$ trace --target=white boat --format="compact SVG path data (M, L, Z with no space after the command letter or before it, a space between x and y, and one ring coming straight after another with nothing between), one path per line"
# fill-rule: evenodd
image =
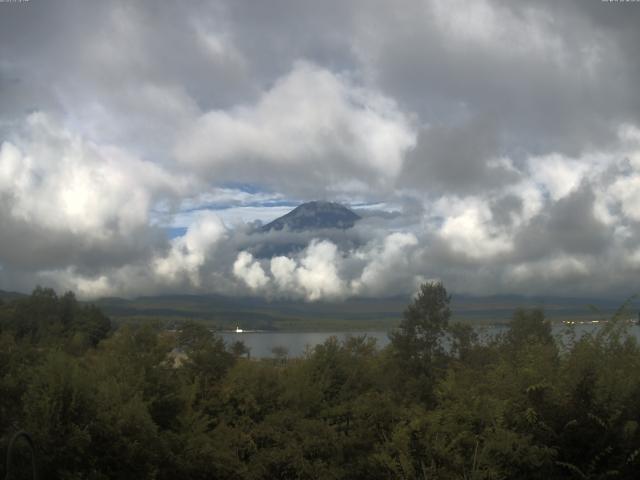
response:
M245 331L237 325L236 324L235 333L242 333Z

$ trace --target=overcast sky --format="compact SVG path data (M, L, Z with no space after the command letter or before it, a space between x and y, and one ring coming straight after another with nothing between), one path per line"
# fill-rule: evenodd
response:
M314 300L410 293L424 280L441 279L452 292L480 294L507 293L601 296L637 294L640 263L640 2L572 1L339 0L191 1L136 0L60 1L0 2L0 289L29 291L37 284L75 290L83 298L178 292L241 294ZM253 221L271 221L305 200L335 200L358 210L365 218L350 232L251 234ZM255 254L263 244L285 244L293 240L304 247L294 254L266 257Z

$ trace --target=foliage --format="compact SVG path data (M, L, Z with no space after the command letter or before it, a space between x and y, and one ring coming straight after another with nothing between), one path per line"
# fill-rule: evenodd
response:
M541 310L516 310L508 331L501 337L482 342L469 326L449 325L449 296L441 283L424 284L385 349L379 349L371 338L354 336L343 341L331 338L301 358L289 358L285 349L276 349L273 359L252 359L242 344L228 345L201 324L185 323L179 332L168 332L153 322L111 330L107 319L98 309L79 303L71 293L59 297L52 290L39 288L29 297L0 303L0 448L17 429L27 429L35 439L44 478L83 479L212 479L485 479L636 478L640 464L640 347L621 322L615 319L597 333L576 338L570 345L558 345Z
M420 290L414 300L405 310L404 317L398 329L390 333L391 343L391 348L395 361L395 367L399 372L398 378L403 378L404 382L396 387L406 391L407 395L416 396L426 402L432 402L435 383L442 373L445 358L443 340L449 325L449 320L451 316L450 303L451 299L442 283L438 282L432 282L421 285Z

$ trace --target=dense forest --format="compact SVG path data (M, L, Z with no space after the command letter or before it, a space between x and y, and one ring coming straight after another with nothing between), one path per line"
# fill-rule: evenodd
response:
M482 342L468 325L450 324L450 297L440 283L423 284L387 347L380 349L368 337L352 337L341 343L334 338L314 348L303 358L287 358L285 350L268 359L250 359L242 344L227 345L203 324L187 323L171 332L152 322L115 327L99 309L78 302L72 292L59 296L50 289L37 288L31 296L0 302L0 450L4 454L12 434L22 429L30 433L35 443L41 478L64 479L560 479L636 478L640 467L640 349L618 314L596 333L561 341L554 338L541 310L516 310L506 334ZM17 451L15 478L27 478L27 451Z

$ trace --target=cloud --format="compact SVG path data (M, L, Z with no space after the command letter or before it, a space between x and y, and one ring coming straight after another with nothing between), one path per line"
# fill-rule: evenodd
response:
M312 241L296 261L284 256L273 257L270 261L270 269L271 277L268 278L259 262L254 260L253 256L247 252L240 252L233 266L234 275L242 280L252 290L259 291L271 283L271 287L276 287L277 294L291 298L302 297L312 301L323 299L342 298L348 295L343 280L339 277L340 254L335 244L326 240Z
M469 118L488 119L500 133L500 147L507 153L527 151L540 154L555 151L574 156L598 146L615 143L615 124L630 118L638 119L637 103L629 80L637 74L638 61L631 59L630 30L616 32L602 20L610 16L611 5L599 5L599 15L591 16L587 11L592 9L576 2L560 7L548 3L535 5L494 1L475 2L472 8L463 7L460 2L429 1L417 5L409 1L393 7L396 14L385 10L367 16L368 22L358 32L357 51L369 74L384 91L417 113L425 124L442 123L462 123ZM622 74L612 79L613 70Z
M629 218L635 221L640 221L640 174L635 171L632 175L619 178L611 185L609 190L613 200L618 203L624 215Z
M251 254L247 252L240 252L236 260L233 265L233 274L238 278L242 280L253 290L258 290L265 286L269 281L259 262L256 262Z
M578 187L583 177L589 168L589 165L557 154L553 154L541 157L530 157L528 161L531 176L554 201L562 198Z
M154 273L171 284L176 284L185 277L194 287L200 287L202 282L201 271L206 262L211 260L219 243L225 240L227 231L220 218L209 212L200 212L197 218L189 227L184 235L173 239L168 255L153 259L153 265Z
M291 258L284 256L279 256L271 258L270 262L270 271L276 286L277 290L285 292L295 292L297 288L297 284L296 271L298 266L296 261Z
M568 282L575 281L589 277L590 269L585 261L575 257L566 256L548 258L534 263L527 263L516 265L509 270L508 275L509 280L515 282L516 285L521 284L527 284L531 281L545 281L558 282L556 281Z
M300 265L296 272L299 283L309 300L317 300L323 298L331 298L343 296L345 294L342 280L339 276L339 253L336 246L330 242L326 241L311 242L305 254L300 261Z
M356 258L365 260L366 264L358 278L351 281L351 287L355 295L373 296L389 294L390 290L397 289L396 291L412 291L415 281L412 277L413 268L412 264L413 252L418 245L418 240L414 234L397 232L389 235L383 240L381 245L372 245L355 253Z
M440 278L454 291L477 293L632 293L640 267L640 104L639 9L595 0L529 3L482 0L470 6L457 1L341 2L280 1L274 2L221 1L186 5L164 0L129 3L107 0L91 6L68 0L3 8L0 28L0 288L30 290L37 282L77 290L84 296L186 292L260 295L315 300L411 292L422 278ZM335 200L370 212L349 231L280 232L256 233L252 220L266 221L304 200Z
M450 206L446 199L440 199L441 207L449 210L449 214L444 221L437 234L440 241L445 244L456 254L478 260L488 260L500 255L509 254L513 247L510 237L507 232L493 221L491 211L483 200L471 197L464 200L455 201L455 206ZM441 204L447 202L446 207Z
M13 217L54 229L62 229L93 236L104 237L110 235L126 234L136 228L147 224L153 189L170 189L172 182L167 174L155 164L141 161L114 147L94 144L74 135L43 114L35 113L28 117L29 138L24 141L18 139L18 146L11 142L3 142L0 151L0 190L4 197L11 199L11 213Z
M309 301L325 300L346 298L352 296L372 296L411 292L415 287L416 279L411 276L412 269L410 259L418 244L418 240L414 235L405 233L393 233L381 239L374 239L360 248L348 251L340 250L336 244L328 240L315 239L311 241L305 249L292 256L276 256L261 262L245 251L239 253L233 267L234 275L243 281L252 291L271 296L290 298L303 298Z
M501 156L497 129L487 120L476 119L460 125L434 125L423 128L419 134L416 147L409 152L399 183L410 188L429 191L433 195L441 195L447 193L471 194L486 191L516 182L523 175L512 164L511 160Z
M556 202L551 203L530 221L516 232L514 238L515 257L539 259L545 257L553 257L563 252L568 255L602 255L612 244L612 233L610 228L596 217L595 210L595 196L592 189L588 183L583 183L581 187Z
M155 163L143 161L114 146L94 143L74 134L54 119L42 113L34 113L28 117L24 126L24 133L0 144L0 198L2 222L0 260L3 264L45 268L77 262L93 268L103 265L123 264L138 256L144 256L147 249L162 243L160 232L149 225L149 212L158 198L178 194L184 185L182 179L170 175Z
M404 154L416 141L407 116L400 112L392 100L372 91L353 85L347 78L306 62L298 62L287 75L277 80L274 86L261 97L255 105L239 106L229 111L213 110L202 115L179 139L175 152L179 161L217 178L238 181L256 181L288 191L322 192L331 188L339 190L350 185L349 181L365 182L369 186L389 187L402 168Z

